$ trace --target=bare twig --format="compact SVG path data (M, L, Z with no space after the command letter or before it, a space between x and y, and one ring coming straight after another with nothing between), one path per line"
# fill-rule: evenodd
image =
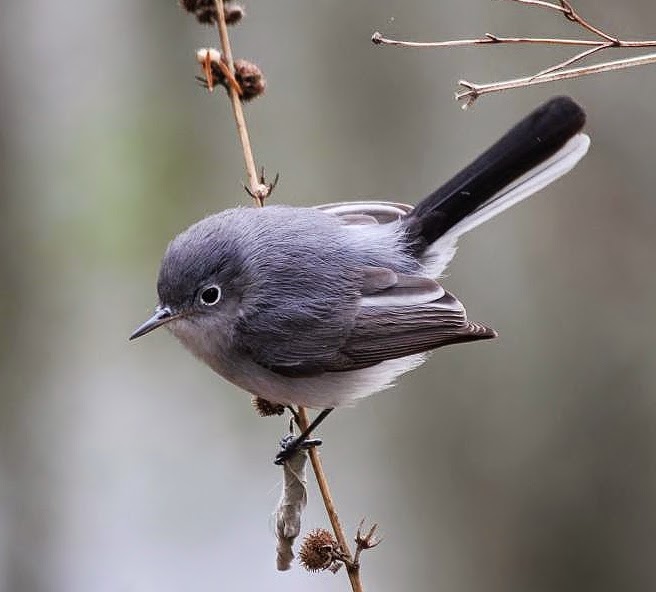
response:
M244 190L255 200L261 207L265 198L271 194L277 185L280 177L280 173L277 173L272 182L267 183L266 180L265 170L262 166L260 175L258 179L258 192L254 192L252 189L245 185L244 186Z
M468 46L494 44L526 44L559 45L586 46L598 47L608 45L602 41L575 39L549 38L515 37L501 37L487 32L482 38L430 42L420 42L399 40L383 37L381 33L377 31L372 34L372 43L379 45L386 45L410 48L428 49L429 48L444 48Z
M233 74L234 64L222 0L215 0L218 17L218 28L222 52L219 66L228 83L227 87L243 152L249 184L243 187L260 208L264 205L264 201L274 188L279 178L277 174L272 183L266 183L264 167L258 177L240 98L240 87ZM354 561L349 548L346 536L340 522L339 517L320 458L318 451L315 447L310 447L308 452L326 510L340 549L340 559L345 565L353 592L363 592L359 563ZM309 424L307 412L304 408L299 406L297 412L292 409L292 413L302 432L308 428ZM206 78L206 85L211 91L212 85L212 77L209 50L203 65ZM288 543L282 551L282 559L280 565L285 568L288 566L290 548ZM283 533L286 537L286 523L281 522ZM295 516L294 520L301 519Z
M597 64L590 66L560 71L538 77L534 76L486 84L477 84L462 80L458 83L468 90L456 93L456 99L465 101L464 107L470 106L477 98L484 95L507 90L554 82L564 80L578 78L589 75L647 65L656 63L656 52L642 56Z
M341 523L320 458L318 448L314 447L309 449L310 460L313 468L324 504L336 538L344 555L344 561L353 592L363 592L362 582L360 576L360 565L355 563L350 551L347 539ZM297 411L299 427L301 431L305 431L309 425L308 415L306 409L299 406Z
M562 5L558 5L542 0L509 0L514 1L518 3L529 5L542 7L544 8L556 10L562 12L566 12L566 9Z
M353 564L358 567L360 563L360 556L362 551L371 549L379 545L383 540L375 536L378 525L374 523L371 527L366 535L363 535L363 528L365 520L364 517L360 523L355 537L356 549L353 559Z
M539 72L532 77L534 78L538 78L565 68L573 64L583 60L598 52L603 50L611 46L610 42L583 51L576 55L564 61L549 67Z
M621 40L614 42L581 39L563 38L510 37L501 36L488 33L479 38L431 42L421 42L400 40L384 37L377 31L372 34L372 42L377 45L384 45L423 49L460 47L480 45L507 44L526 44L572 46L637 48L656 47L656 40Z
M464 80L459 83L468 90L456 93L456 99L464 101L463 108L467 108L479 97L485 94L563 80L654 63L654 53L641 56L596 64L591 66L566 70L568 66L588 58L593 55L612 48L647 48L656 46L656 40L623 40L607 33L591 23L576 11L569 0L561 0L557 3L541 0L508 0L520 4L541 8L557 12L578 26L600 38L596 40L563 38L504 37L488 33L479 38L432 42L405 41L386 38L376 31L371 38L374 44L416 48L443 48L498 44L531 44L587 47L587 49L563 61L548 67L531 76L485 84L471 83Z
M223 0L215 0L218 17L217 24L223 58L230 73L228 90L238 133L243 153L248 180L249 193L254 199L257 205L262 207L265 200L272 190L265 184L259 182L256 164L254 159L239 92L239 85L232 84L234 68L234 63L225 14Z
M606 33L593 25L579 15L574 9L568 0L560 0L562 7L566 9L564 13L565 17L578 24L592 33L601 37L611 43L618 46L621 44L619 39Z
M521 4L539 6L560 12L569 20L579 25L594 34L601 37L607 41L616 44L620 43L618 38L609 35L593 25L576 12L569 0L560 0L558 5L548 2L540 0L509 0Z

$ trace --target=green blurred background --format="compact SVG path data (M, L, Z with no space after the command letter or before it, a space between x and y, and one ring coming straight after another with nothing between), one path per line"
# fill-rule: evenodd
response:
M257 160L283 176L273 200L304 205L366 196L416 202L536 105L555 93L570 93L587 108L593 145L590 154L574 172L538 196L463 239L445 284L465 302L471 316L501 332L495 342L444 349L394 389L334 415L322 430L324 458L344 524L352 534L362 515L380 523L385 543L364 559L367 590L513 591L648 590L656 587L656 371L653 333L656 329L655 66L486 98L465 113L451 99L458 78L487 81L532 73L570 54L562 49L504 47L424 51L373 47L371 32L424 40L478 36L486 31L509 35L578 35L576 28L546 11L486 0L383 0L353 3L249 0L247 21L232 32L236 56L256 60L269 79L268 93L246 108ZM242 190L243 166L228 102L221 91L209 96L194 84L196 47L217 44L213 30L200 27L172 1L5 1L0 4L0 365L0 588L9 592L76 592L348 589L344 574L277 573L270 515L278 498L281 473L270 463L286 421L258 419L245 396L197 362L163 331L129 345L126 337L155 305L155 279L160 257L170 237L207 213L248 201ZM579 0L575 5L595 22L622 36L648 37L656 28L654 0ZM312 482L305 528L328 524Z

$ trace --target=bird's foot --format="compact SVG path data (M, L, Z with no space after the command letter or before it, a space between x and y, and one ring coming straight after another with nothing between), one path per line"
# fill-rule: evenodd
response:
M277 465L281 465L292 458L299 450L305 450L322 444L321 439L315 438L308 438L306 434L305 436L302 434L295 438L293 434L289 434L280 440L280 450L276 456L274 462Z

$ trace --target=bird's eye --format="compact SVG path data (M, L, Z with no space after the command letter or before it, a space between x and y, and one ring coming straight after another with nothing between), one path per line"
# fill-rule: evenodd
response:
M221 295L221 291L220 287L216 285L211 286L207 287L201 292L200 299L204 305L209 306L215 305L220 299Z

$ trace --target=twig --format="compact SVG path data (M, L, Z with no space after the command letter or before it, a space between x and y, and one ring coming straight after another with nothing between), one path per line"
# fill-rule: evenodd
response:
M537 6L550 9L556 10L562 12L566 12L565 8L561 5L560 6L543 0L509 0L514 1L518 3L529 5Z
M582 77L589 75L635 67L656 63L656 52L642 56L602 63L584 67L560 71L538 77L533 76L486 84L477 84L462 80L458 83L468 90L456 93L456 100L466 100L464 107L468 106L479 97L484 95L502 91Z
M355 566L359 566L360 558L362 551L371 549L379 545L383 540L375 536L378 525L374 523L371 527L366 535L363 535L363 528L365 520L364 517L360 523L355 537L356 547L356 551L353 558L353 563Z
M538 78L559 70L561 70L573 64L583 60L590 56L611 46L610 42L602 45L585 50L578 54L564 61L547 68L534 75L533 78Z
M229 83L227 86L232 105L237 128L242 147L249 182L249 186L245 188L248 194L255 199L257 206L262 207L266 198L276 185L279 175L275 177L272 183L266 184L264 168L258 176L241 103L238 83L234 84L234 64L222 0L215 0L218 16L218 28L223 57L228 71L222 70ZM359 562L354 562L346 536L340 522L339 517L319 455L318 450L311 446L309 453L312 466L330 522L341 551L353 592L363 592ZM308 428L309 424L307 412L304 408L299 406L297 412L291 411L302 432ZM206 77L211 86L211 74L208 53L206 68Z
M656 46L656 40L620 40L616 42L565 38L506 37L487 33L482 37L478 38L432 42L421 42L400 40L383 37L381 32L377 31L372 34L371 41L377 45L384 45L423 49L460 47L480 45L507 44L533 44L546 45L602 47L643 48Z
M465 101L463 108L469 107L478 97L490 93L580 77L593 74L654 63L654 54L650 54L592 65L587 67L564 70L569 66L610 48L647 48L656 46L656 40L623 40L609 34L591 23L576 11L569 0L561 0L557 3L541 0L508 0L515 3L555 11L585 30L600 38L596 40L563 38L504 37L488 33L479 38L432 42L405 41L386 38L379 32L375 32L372 37L372 42L379 45L387 45L411 48L443 48L498 44L531 44L587 47L587 49L561 62L546 68L531 76L491 83L481 84L459 81L469 90L456 93L456 99Z
M469 46L492 44L532 44L555 45L589 46L596 47L608 45L600 41L576 39L548 38L516 37L504 37L486 33L484 37L472 39L454 40L434 42L420 42L399 40L383 37L381 33L377 31L372 34L372 42L378 45L401 46L399 47L424 49L433 48L443 48ZM656 40L652 43L656 46Z
M242 148L248 180L249 193L259 207L263 207L264 201L271 191L266 184L260 183L254 158L238 89L233 84L229 84L228 91L239 137ZM222 53L230 74L234 73L234 63L225 15L223 0L215 0L218 17L217 25Z
M621 45L620 40L616 37L609 35L600 29L596 27L580 16L573 8L568 0L560 0L561 4L566 10L563 14L570 20L578 24L592 33L601 37L611 43L617 46Z
M309 453L311 462L325 507L336 538L344 555L344 561L353 592L363 592L362 582L360 576L360 564L355 562L351 554L346 536L340 521L338 514L320 458L318 449L314 447L309 449ZM297 411L299 428L303 432L309 425L308 415L305 408L299 406Z
M558 5L540 0L509 0L521 4L540 6L562 13L567 19L579 25L594 34L614 44L619 44L619 39L609 35L604 32L590 23L575 11L569 0L560 0Z

